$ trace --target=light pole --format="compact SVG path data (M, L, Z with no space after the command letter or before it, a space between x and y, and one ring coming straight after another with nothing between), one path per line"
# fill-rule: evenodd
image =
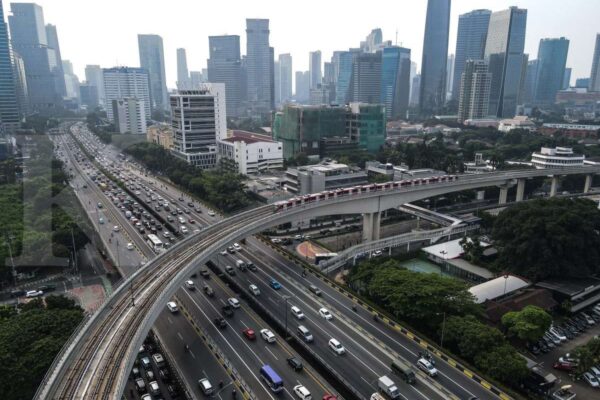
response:
M446 313L444 310L443 315L443 319L441 335L440 346L440 348L443 348L444 333L445 329Z
M282 297L284 301L285 323L285 339L287 342L288 338L288 301L290 297L286 295L282 296Z

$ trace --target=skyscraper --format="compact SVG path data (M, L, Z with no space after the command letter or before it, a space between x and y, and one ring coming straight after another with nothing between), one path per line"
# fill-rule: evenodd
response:
M54 52L48 43L42 8L35 3L11 3L12 15L8 17L13 49L22 57L25 68L29 96L29 106L32 111L46 112L58 106L62 106L62 95L56 91L56 77L51 68L51 60L56 61Z
M590 83L589 90L595 92L600 91L600 32L596 36L595 47L593 57L591 74L590 75Z
M45 26L50 56L50 66L55 78L55 89L57 93L64 97L64 96L73 97L68 95L64 73L63 64L58 37L56 25L48 24Z
M450 100L452 95L451 91L453 86L455 59L455 58L454 54L450 54L447 59L446 70L446 100Z
M248 107L251 112L255 114L267 114L272 110L273 104L273 89L272 85L273 73L273 63L272 52L269 43L269 19L246 19L246 26L247 42L246 61L247 87L247 97Z
M78 77L74 74L72 63L68 60L63 60L62 63L63 65L62 70L64 74L64 80L66 92L66 97L72 99L79 99L79 81Z
M488 113L489 99L491 80L491 75L488 71L487 65L484 60L474 60L470 59L466 61L461 78L458 115L458 120L462 122L468 119L478 119L485 118Z
M151 116L151 102L148 73L146 69L141 68L119 67L103 69L103 77L107 116L110 121L114 121L113 112L113 100L120 100L124 98L137 98L142 104L145 111L146 120L149 120Z
M395 46L383 47L382 57L381 98L380 103L385 104L386 116L389 119L395 119L405 117L409 102L411 61L410 60L410 49Z
M16 86L16 90L18 106L21 115L27 115L29 112L29 98L27 82L24 62L22 58L18 53L13 51L12 55L13 57L13 75L15 80Z
M191 164L203 169L215 167L217 158L217 141L226 137L225 86L221 83L208 83L200 90L179 91L170 96L171 114L171 124L174 130L172 153L177 157L182 159Z
M419 104L420 88L421 79L421 75L420 74L416 74L413 78L411 84L411 93L409 103L412 106L418 106Z
M279 80L280 80L279 91L279 95L280 103L284 103L289 101L292 97L292 56L288 53L284 54L280 54L278 58Z
M242 75L240 49L240 37L237 35L226 35L222 36L209 36L209 59L207 60L208 72L208 82L215 83L223 83L225 86L227 115L231 117L237 117L243 115L243 104Z
M353 53L349 51L342 51L334 53L334 71L336 78L336 103L340 105L346 104L349 99L349 91L352 74L353 58Z
M166 82L163 43L161 36L152 34L138 34L138 41L140 66L148 71L149 80L152 105L152 109L164 111L169 109L169 102Z
M295 76L295 99L297 103L304 104L308 103L309 99L310 87L310 75L309 71L296 71Z
M190 78L188 70L187 61L186 50L183 48L179 48L176 50L177 54L177 88L180 90L191 89L191 85Z
M537 80L538 64L538 60L529 60L526 69L524 82L522 86L521 102L525 104L529 104L533 102L535 94L535 87Z
M476 60L483 59L491 11L484 9L479 9L463 14L459 16L453 76L453 84L451 88L453 100L458 98L461 84L461 78L465 62L470 59Z
M310 87L311 89L315 88L322 83L321 51L315 51L309 53L309 61L310 83Z
M428 0L421 68L420 97L420 110L421 114L426 115L437 113L441 110L445 102L446 84L446 69L448 50L449 25L451 0Z
M527 10L513 7L506 10L491 13L484 57L488 63L488 69L492 76L492 80L490 92L490 100L489 113L500 118L512 118L515 114L519 100L522 77L525 75L523 69L526 65L524 50L527 16Z
M569 40L563 37L560 38L541 39L539 44L537 62L538 60L538 68L536 80L534 102L540 105L554 105L556 94L562 88L569 46Z
M6 23L5 22L2 1L0 0L0 133L4 131L12 132L19 127L19 104L17 94L17 83L15 77L15 71L13 65Z
M381 100L382 59L382 53L380 51L376 53L354 53L352 65L352 72L348 94L351 102L358 102L374 104L379 104Z
M371 32L366 38L365 42L361 42L361 49L366 52L374 52L378 50L382 44L383 40L382 30L379 28L374 28Z
M104 81L104 77L102 68L98 65L86 65L85 72L86 80L89 85L95 86L97 91L98 101L100 105L106 105L105 100Z
M572 68L565 68L565 72L563 78L561 90L567 89L570 87L571 77L572 72Z
M203 76L202 72L200 71L190 71L190 83L193 90L200 89L201 84L206 81L207 77Z

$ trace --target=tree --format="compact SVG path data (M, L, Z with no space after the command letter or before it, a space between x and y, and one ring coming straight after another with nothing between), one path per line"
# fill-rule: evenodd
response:
M445 327L445 338L447 343L456 347L462 356L468 359L472 359L477 355L490 349L504 341L502 333L497 329L489 326L482 323L473 316L470 315L465 317L451 317L447 319Z
M514 348L507 344L487 349L478 354L474 359L475 365L491 377L503 382L514 385L528 376L529 372L525 358L520 355Z
M600 211L595 203L586 199L555 199L543 199L517 204L501 212L495 221L492 235L499 250L496 268L523 276L535 281L555 277L584 277L600 272Z
M534 342L540 339L549 328L552 322L552 316L545 311L537 306L529 305L524 308L520 311L514 311L508 312L502 316L501 322L507 329L509 335L516 337L521 340L529 342Z
M468 237L466 236L461 239L460 243L466 256L467 260L473 263L478 263L483 256L483 248L478 238L474 237Z

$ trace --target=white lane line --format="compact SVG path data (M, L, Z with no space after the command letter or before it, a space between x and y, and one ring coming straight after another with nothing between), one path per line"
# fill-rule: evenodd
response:
M269 349L267 345L264 346L267 351L272 355L274 359L278 361L279 360L277 356Z
M177 337L178 335L179 339L183 341L183 337L180 332L177 332Z

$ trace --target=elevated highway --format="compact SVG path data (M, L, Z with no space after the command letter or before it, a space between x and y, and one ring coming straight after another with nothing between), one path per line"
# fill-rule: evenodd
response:
M276 207L272 205L260 207L222 220L181 242L140 269L128 279L68 342L42 383L35 399L117 399L122 392L139 347L165 304L175 293L195 268L209 260L213 255L233 242L271 227L302 218L306 219L325 215L354 214L360 213L373 215L406 203L454 192L492 186L503 186L537 176L554 176L584 174L589 177L600 172L599 167L584 167L570 169L513 171L471 176L461 176L457 181L405 187L395 190L368 192L298 205L276 213Z

